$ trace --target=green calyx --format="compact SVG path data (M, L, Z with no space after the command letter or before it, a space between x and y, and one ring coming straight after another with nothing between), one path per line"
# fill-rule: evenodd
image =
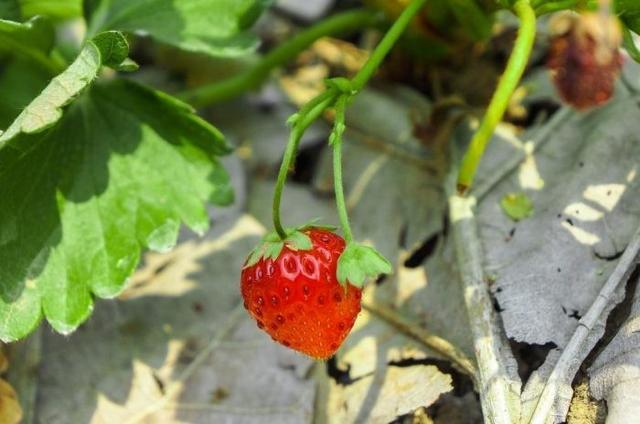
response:
M347 282L348 283L361 289L368 278L375 278L381 274L391 274L392 267L389 261L375 249L371 247L352 242L348 244L338 261L337 272L337 277L340 284L346 287Z
M250 267L254 265L262 259L269 259L276 260L279 256L285 246L292 250L299 251L311 250L313 246L311 239L305 232L313 228L333 231L335 227L316 224L316 220L312 220L298 227L292 228L285 228L286 237L282 239L276 231L271 231L264 236L261 241L252 251L244 268Z

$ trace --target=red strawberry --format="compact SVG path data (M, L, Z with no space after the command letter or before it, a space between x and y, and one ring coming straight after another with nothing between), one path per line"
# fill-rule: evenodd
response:
M274 253L256 257L250 256L241 276L241 291L245 307L253 318L257 321L257 325L279 343L315 358L326 359L333 355L350 331L360 310L361 289L347 283L346 288L339 283L337 277L337 268L338 260L345 248L345 241L339 236L327 230L316 228L304 228L298 234L305 239L309 238L312 244L309 249L296 249L294 244L286 243Z

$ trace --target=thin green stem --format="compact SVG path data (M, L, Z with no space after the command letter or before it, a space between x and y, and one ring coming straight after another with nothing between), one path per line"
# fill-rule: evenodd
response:
M272 70L289 62L321 37L348 33L366 27L374 26L380 22L381 15L375 11L367 9L349 11L332 16L305 30L280 45L264 56L256 66L233 77L186 91L177 96L196 107L208 105L235 97L246 91L257 88L268 78Z
M504 72L501 77L484 117L477 131L474 135L462 161L458 177L458 191L463 194L468 190L472 183L480 161L495 129L505 113L508 103L520 80L526 68L534 43L536 31L536 16L528 0L519 0L513 5L514 10L520 21L520 27L514 47Z
M342 134L345 128L345 112L349 98L362 89L372 77L380 66L384 59L404 32L409 23L425 4L427 0L413 0L403 11L374 50L365 64L350 82L351 93L343 93L336 103L334 130L332 135L334 186L336 205L344 237L347 244L353 241L353 236L349 221L343 187L342 170Z
M284 240L287 236L286 232L282 226L280 214L280 207L282 195L287 176L291 166L292 161L298 146L301 135L299 131L294 127L291 131L279 172L273 196L272 213L273 225L280 238Z
M336 200L346 242L350 242L353 238L349 223L343 192L341 166L341 134L344 129L344 115L348 98L363 88L376 71L392 47L427 0L413 0L394 23L363 67L347 85L347 92L341 91L346 87L331 86L324 92L309 102L295 116L291 133L279 172L273 198L272 213L274 228L282 240L288 236L281 222L280 209L282 195L287 176L301 138L306 128L322 114L326 108L338 102L336 114L336 126L334 144L334 168ZM335 16L312 28L276 49L263 60L260 65L247 73L225 82L207 87L202 87L196 92L186 93L181 97L196 106L231 97L246 89L259 84L268 74L270 70L292 58L318 38L322 36L375 23L377 15L365 10Z
M352 80L352 84L354 91L360 91L375 73L380 66L382 62L392 48L401 36L413 18L425 4L428 0L413 0L403 11L374 50L368 60Z
M334 129L332 140L333 146L333 164L334 186L336 205L345 241L348 245L353 239L353 237L349 221L343 187L342 170L342 133L345 127L345 113L348 97L343 94L336 103Z
M317 96L306 105L302 109L293 125L283 158L279 171L273 197L272 212L273 225L280 238L284 240L287 236L286 232L281 222L280 209L282 195L285 183L300 141L305 131L324 111L328 107L335 101L335 94L331 91L326 91Z

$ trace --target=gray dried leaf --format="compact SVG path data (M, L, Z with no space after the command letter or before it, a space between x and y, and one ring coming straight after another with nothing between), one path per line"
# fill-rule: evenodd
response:
M637 158L640 153L640 141L635 123L638 112L637 100L619 100L608 106L583 115L572 114L555 128L549 139L514 172L496 186L479 204L479 221L486 254L486 270L495 280L492 289L502 310L501 314L507 335L518 341L541 344L551 342L563 347L576 327L580 316L586 312L613 268L639 222L640 198L637 194L640 180L637 176ZM528 219L514 224L501 213L499 202L505 193L526 188L536 207L536 213ZM487 157L500 158L505 143L527 150L526 143L535 133L518 138L497 139ZM532 174L536 174L538 181L544 182L544 190L528 184ZM485 174L492 169L484 166Z
M615 336L598 356L588 371L590 376L590 388L593 395L597 399L604 399L607 403L608 412L607 423L627 423L634 422L640 415L640 394L638 390L640 383L640 291L636 290L630 313L627 319L618 330Z

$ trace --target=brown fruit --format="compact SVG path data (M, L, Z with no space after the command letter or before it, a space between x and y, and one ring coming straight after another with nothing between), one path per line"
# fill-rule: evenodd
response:
M555 16L550 23L552 37L548 59L548 67L551 71L553 81L563 100L580 110L604 104L612 97L616 80L622 65L622 57L619 50L622 39L620 27L615 17L602 12L594 13L590 12L582 14L564 13Z

